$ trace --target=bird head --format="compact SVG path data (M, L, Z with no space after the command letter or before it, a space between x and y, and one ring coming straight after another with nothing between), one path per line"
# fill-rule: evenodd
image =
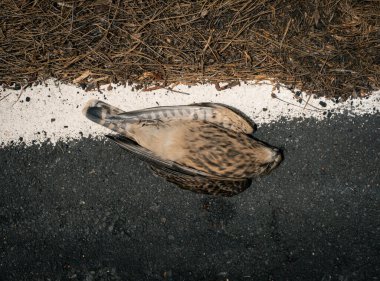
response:
M254 151L255 151L254 156L256 161L255 162L257 165L257 174L262 175L268 174L274 169L282 162L283 158L283 153L281 149L274 147L259 141L257 141Z

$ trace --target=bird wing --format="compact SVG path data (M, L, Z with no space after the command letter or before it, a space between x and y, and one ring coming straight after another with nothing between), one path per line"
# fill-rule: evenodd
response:
M163 159L158 156L151 151L139 145L133 141L123 136L119 135L115 136L107 135L106 136L124 149L132 153L138 157L142 160L147 162L153 165L165 168L185 174L191 176L213 176L204 172L191 168L179 164L172 161Z
M198 103L191 106L209 107L214 109L218 112L220 117L216 119L209 118L205 121L224 127L224 128L233 130L240 133L251 134L255 132L258 126L245 114L239 110L233 107L224 104L218 103ZM222 118L222 123L220 119L220 118Z
M181 165L171 161L162 159L150 151L140 146L132 140L122 136L115 136L107 135L108 138L115 142L121 147L132 153L144 161L148 162L151 168L155 174L165 179L169 182L176 184L178 187L189 190L194 192L212 195L219 195L229 197L240 193L250 186L251 182L251 179L236 179L213 176L204 172Z
M143 126L147 123L154 123L154 121L164 123L170 121L204 121L240 133L251 134L255 131L256 125L242 112L232 107L216 103L203 103L188 105L168 106L156 107L133 111L126 112L118 108L98 100L90 100L84 107L83 112L89 119L112 130L116 131L120 133L127 131L134 126Z
M188 121L196 120L208 122L240 133L251 134L256 130L256 124L246 115L244 113L233 107L218 103L196 103L189 105L165 106L149 108L141 110L126 112L118 115L117 118L123 119L124 118L130 119L130 118L139 116L140 120L159 120L162 122L177 120Z
M242 192L250 186L252 181L251 179L241 179L215 178L198 175L190 175L182 173L178 171L167 168L166 167L151 165L150 167L156 175L161 177L183 189L189 190L198 193L206 194L211 195L217 195L229 197L236 195Z

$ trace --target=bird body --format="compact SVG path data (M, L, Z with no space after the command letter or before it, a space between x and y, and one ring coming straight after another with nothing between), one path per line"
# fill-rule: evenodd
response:
M84 113L89 119L121 134L115 137L110 136L117 144L138 156L149 163L155 174L161 176L183 188L202 193L230 196L237 194L249 186L252 178L269 172L281 162L282 156L279 150L252 138L255 126L248 118L241 113L229 107L219 104L200 104L166 107L157 107L149 109L127 112L97 100L90 100L84 108Z

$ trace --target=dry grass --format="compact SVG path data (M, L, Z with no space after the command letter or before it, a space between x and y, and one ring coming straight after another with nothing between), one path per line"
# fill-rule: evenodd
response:
M380 87L380 1L327 0L315 1L246 0L194 1L122 1L100 0L96 1L50 0L1 0L0 8L0 83L10 85L14 83L26 85L52 77L68 82L74 82L88 88L112 82L122 83L131 82L147 85L168 85L174 83L219 82L224 81L269 79L319 95L346 98L351 95L363 95Z

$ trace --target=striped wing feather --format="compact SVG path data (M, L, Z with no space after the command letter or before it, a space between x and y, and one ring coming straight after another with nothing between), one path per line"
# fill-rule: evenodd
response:
M250 186L252 181L251 179L230 179L216 178L201 176L194 176L186 174L173 170L164 167L160 167L152 165L150 167L155 174L161 177L183 189L189 190L198 193L206 194L211 195L218 195L222 196L229 197L236 195L242 192Z
M149 163L151 168L155 174L165 179L169 182L176 184L180 188L189 190L198 193L213 195L219 195L229 197L240 193L250 186L251 182L251 179L235 179L212 176L204 172L194 169L166 160L160 158L150 151L145 149L126 137L120 136L113 136L107 135L107 137L117 143L121 147L132 153L141 159Z

